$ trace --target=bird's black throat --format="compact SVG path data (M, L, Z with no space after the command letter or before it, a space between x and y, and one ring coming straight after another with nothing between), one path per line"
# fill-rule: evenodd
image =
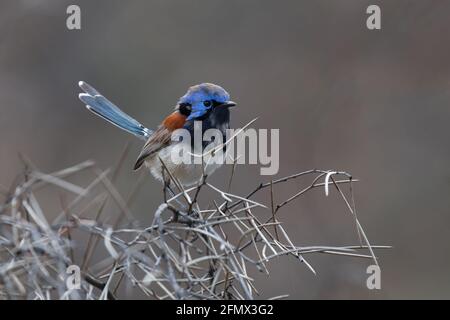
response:
M221 131L224 143L226 140L226 130L230 128L230 111L228 107L214 107L209 110L203 115L197 118L187 121L183 128L187 129L191 133L191 138L194 137L194 121L201 121L202 134L202 138L205 132L209 129L216 129ZM211 142L209 141L202 141L203 149ZM191 139L192 148L194 145L194 139Z

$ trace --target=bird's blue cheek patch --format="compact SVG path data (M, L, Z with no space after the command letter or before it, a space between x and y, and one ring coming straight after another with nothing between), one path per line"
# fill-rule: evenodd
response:
M212 107L206 107L202 104L204 103L202 102L200 103L199 103L192 105L192 110L187 120L191 120L202 116Z

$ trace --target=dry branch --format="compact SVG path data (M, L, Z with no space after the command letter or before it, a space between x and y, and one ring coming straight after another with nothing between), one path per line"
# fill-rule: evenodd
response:
M138 292L147 297L157 299L253 299L259 295L251 273L257 270L270 274L267 262L282 256L291 256L315 273L314 267L304 258L313 254L331 254L372 260L377 263L374 249L385 249L390 247L371 245L357 217L353 192L355 180L348 173L328 170L309 170L260 184L245 197L231 193L232 180L238 167L233 166L227 190L223 191L209 182L205 175L197 187L185 189L174 179L170 172L166 172L167 182L164 188L164 200L154 214L154 220L150 226L138 227L129 208L142 182L140 180L125 199L113 185L129 148L127 145L114 170L100 171L91 160L51 174L42 173L32 164L28 163L20 181L10 190L0 189L6 200L0 207L0 299L110 299L135 297ZM330 185L334 187L354 219L361 242L353 246L298 246L293 243L283 225L279 211L289 203L297 201L306 193L323 187L328 195ZM39 202L35 192L51 185L58 190L54 200L62 204L62 209L50 223ZM275 198L276 186L294 179L309 179L309 185L277 204ZM71 265L80 265L81 281L79 289L68 289L66 268ZM94 177L86 188L67 181L71 176L87 170L93 171ZM204 188L209 188L217 195L208 208L201 208L199 202ZM252 199L255 194L269 188L271 202L264 204ZM112 212L107 211L107 201L116 206L119 215L111 220ZM103 259L93 261L94 252ZM83 239L87 239L86 245L82 247ZM273 299L286 297L281 295Z

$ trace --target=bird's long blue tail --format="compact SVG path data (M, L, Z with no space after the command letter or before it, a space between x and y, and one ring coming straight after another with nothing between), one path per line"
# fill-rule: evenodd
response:
M86 93L79 93L79 99L86 104L87 109L104 119L122 129L142 139L146 140L152 133L152 131L144 126L136 120L125 113L117 107L117 106L107 99L91 86L83 81L79 81L79 87Z

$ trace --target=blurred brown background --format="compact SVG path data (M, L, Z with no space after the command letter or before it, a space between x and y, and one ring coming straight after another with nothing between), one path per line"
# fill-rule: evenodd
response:
M157 125L191 84L208 81L224 86L239 104L232 116L233 125L237 127L258 116L255 128L280 128L280 176L313 168L347 170L360 180L356 192L359 216L372 244L391 244L394 249L378 253L382 269L382 291L369 291L365 285L365 270L370 261L326 255L311 256L310 261L319 273L316 277L292 258L285 257L272 263L270 277L254 273L263 298L286 293L292 298L450 298L450 201L449 136L450 96L450 40L450 1L363 1L359 0L323 1L224 1L212 0L166 1L99 1L0 0L0 184L7 188L23 167L17 155L21 151L46 173L92 158L104 169L113 164L132 137L87 112L77 97L79 79L92 84L115 103L150 127ZM296 243L303 245L336 245L357 244L357 238L351 218L335 194L325 198L322 190L317 190L287 207L280 216ZM159 184L149 177L131 209L143 225L150 222L161 195ZM260 177L257 166L239 166L234 191L244 194L269 177ZM136 140L118 182L118 189L127 191L139 175L130 170L141 144ZM69 4L79 4L82 11L82 31L69 31L66 27L66 9ZM370 32L366 27L366 9L369 4L379 4L382 11L382 30ZM295 182L277 189L276 199L283 201L303 184ZM219 186L225 185L230 168L223 168L211 179ZM58 212L58 204L49 203L49 212Z

